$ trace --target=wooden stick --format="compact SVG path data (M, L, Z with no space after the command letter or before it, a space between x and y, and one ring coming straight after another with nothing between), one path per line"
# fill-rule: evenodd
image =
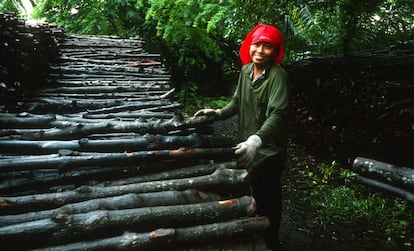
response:
M40 205L44 207L57 206L61 206L68 203L78 202L95 198L99 198L120 195L128 193L136 193L157 192L167 190L173 190L200 189L204 191L208 190L227 189L244 186L246 184L247 170L225 169L220 168L213 173L208 175L196 177L158 181L147 182L117 186L101 187L83 186L71 191L28 195L9 197L0 197L0 211L4 211L9 212L15 210L15 208L23 208L30 209L32 207Z
M178 228L158 229L148 233L142 233L126 232L121 236L86 242L81 242L58 246L35 249L41 251L58 250L67 251L107 249L170 250L179 250L184 251L188 249L184 246L195 245L189 250L196 251L217 251L222 250L233 251L266 251L267 249L263 239L255 235L256 232L261 231L269 225L269 220L265 217L253 217L196 226L183 228Z

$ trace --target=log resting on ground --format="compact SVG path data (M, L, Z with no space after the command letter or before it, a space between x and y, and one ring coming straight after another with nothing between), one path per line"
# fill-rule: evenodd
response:
M356 180L362 183L379 189L396 195L402 198L411 203L414 203L414 194L412 191L408 191L398 187L376 180L360 176L358 176Z
M232 169L220 168L209 175L201 176L189 178L147 182L117 186L102 187L82 186L73 191L69 191L53 193L47 193L9 197L0 197L0 212L7 212L14 211L18 208L24 208L28 209L35 206L52 207L61 206L68 203L78 202L96 198L98 198L121 195L129 193L138 193L157 192L167 190L174 190L199 189L205 191L212 191L221 189L225 191L237 190L246 185L247 171L243 169Z
M99 152L130 152L146 150L176 149L181 147L190 148L203 148L208 147L213 148L226 147L230 147L234 145L234 142L228 138L222 137L215 137L206 135L194 134L183 136L171 136L148 134L139 137L124 139L109 139L91 140L86 138L78 140L72 140L68 141L60 140L37 141L33 140L0 140L0 152L5 153L24 153L27 155L31 154L50 153L55 153L62 149L66 149L74 151Z
M354 158L353 167L354 171L360 174L369 178L377 179L387 183L391 183L393 186L397 186L414 191L414 169L406 167L400 167L390 164L372 159L360 157Z
M29 236L36 235L40 238L45 238L45 242L52 241L48 238L54 237L58 239L62 239L104 228L114 228L121 225L127 228L144 230L154 228L154 226L162 228L168 228L174 226L180 226L184 227L188 226L212 223L219 220L231 219L252 216L256 211L256 205L253 197L247 196L221 201L207 202L194 204L152 207L115 210L102 210L94 211L82 214L72 214L56 215L52 218L0 227L0 241L3 242L24 240L29 242Z
M185 204L190 204L213 201L222 200L223 198L217 194L213 193L208 193L193 189L190 189L182 191L166 191L147 193L134 194L130 193L124 195L109 197L94 199L76 203L67 204L61 207L55 209L17 214L0 216L0 226L16 224L44 219L51 218L55 215L76 214L89 212L99 210L115 210L133 208L176 205Z
M19 157L9 156L6 158L0 159L0 171L3 172L11 171L32 170L50 168L57 168L60 170L68 170L71 168L85 166L105 166L117 164L121 168L123 166L144 161L158 161L178 159L206 159L229 160L234 159L234 150L229 147L227 148L186 148L174 150L161 150L115 153L77 152L63 149L57 154L26 156L17 156Z
M201 250L205 251L224 250L223 245L227 251L235 250L252 251L267 251L266 246L262 238L254 234L261 231L269 225L269 220L265 217L251 217L222 222L183 228L177 228L157 229L151 232L143 233L126 232L120 236L93 241L73 243L72 244L35 249L38 251L46 251L57 250L64 251L121 249L124 250L136 249L143 250L174 250L187 250L186 246L197 245L188 250ZM213 242L219 244L220 248L214 246ZM199 248L201 244L204 248ZM183 247L178 249L179 245ZM234 241L234 238L239 241ZM171 249L171 246L176 247Z

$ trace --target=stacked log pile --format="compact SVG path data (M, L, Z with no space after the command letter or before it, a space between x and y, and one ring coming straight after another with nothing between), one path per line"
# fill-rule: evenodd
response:
M292 124L292 132L296 141L323 156L351 164L356 157L362 156L397 165L413 168L414 158L414 99L414 40L381 50L356 53L351 56L337 56L315 57L285 65L292 83L292 106L294 113Z
M179 111L181 105L175 100L174 91L170 86L170 77L164 68L159 55L146 53L143 49L143 42L138 38L123 39L112 37L98 37L67 35L58 48L60 53L58 64L54 64L49 75L57 84L36 90L19 107L0 113L0 244L19 250L112 250L121 249L154 250L266 250L263 239L257 236L268 224L268 219L255 215L255 204L246 181L247 170L237 168L231 147L235 144L230 138L211 136L212 118L200 117L192 118L181 115Z
M29 25L23 19L19 18L13 13L4 13L0 12L0 110L6 110L9 108L13 108L28 94L30 90L44 87L47 83L47 74L49 65L57 59L58 55L57 46L62 38L63 40L64 28L46 23L40 23Z

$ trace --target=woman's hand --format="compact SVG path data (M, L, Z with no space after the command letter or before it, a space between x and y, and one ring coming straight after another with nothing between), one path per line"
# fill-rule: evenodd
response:
M261 138L257 135L251 135L247 140L238 144L235 148L235 154L237 158L237 165L248 170L250 170L255 156L258 148L260 148L262 144L262 142Z
M194 114L194 118L196 116L212 116L219 117L221 113L221 110L219 109L203 108L205 109L202 109L198 111Z

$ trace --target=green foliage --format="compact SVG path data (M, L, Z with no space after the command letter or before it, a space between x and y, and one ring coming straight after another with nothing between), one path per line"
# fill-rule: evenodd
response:
M383 197L376 193L360 194L358 186L354 185L331 187L325 185L321 186L317 186L311 195L311 203L316 209L315 218L322 226L327 227L337 225L347 226L349 228L364 223L368 227L375 228L382 235L390 241L397 236L399 242L403 242L405 246L411 246L411 241L410 236L406 236L410 233L410 224L409 220L411 216L410 210L406 202L399 199L390 200Z
M218 24L226 17L227 7L224 3L212 0L208 1L186 0L150 0L150 7L146 16L146 25L156 27L156 31L155 35L162 44L163 52L172 71L177 70L174 75L181 76L179 87L185 86L190 82L194 82L198 83L204 81L212 82L223 77L224 67L228 67L231 63L231 58L226 57L225 53L222 48L224 41L219 39L223 31L223 26Z
M174 85L178 90L194 83L198 86L205 85L210 86L220 92L223 78L230 86L237 75L240 64L238 56L238 49L246 33L258 23L268 23L276 26L284 33L285 49L285 61L291 61L317 55L336 54L348 54L358 50L376 49L413 39L413 16L414 2L409 0L379 0L369 1L349 0L279 1L264 0L259 2L240 0L111 0L35 0L37 17L46 17L47 21L63 25L68 33L100 34L126 36L141 35L148 43L148 47L161 52L173 76ZM3 0L2 5L14 3L18 0Z
M134 36L137 34L137 27L144 22L144 14L135 8L136 0L114 0L110 1L94 0L38 0L35 10L36 18L44 17L48 22L52 22L65 27L66 32L70 33L83 34L107 35Z
M0 2L0 12L12 12L17 14L18 15L20 14L20 10L22 7L21 2L18 0L3 0L1 1Z
M351 229L361 238L375 235L377 239L385 240L391 246L410 247L414 244L412 224L414 207L402 199L387 195L377 191L368 189L363 185L355 182L358 175L335 161L330 162L319 162L310 155L303 153L301 149L291 143L292 166L284 176L284 193L288 203L293 198L297 198L296 202L305 221L310 222L313 227L324 228L326 233L335 231L340 237L342 229ZM337 236L332 236L334 240Z
M187 96L186 104L183 110L181 111L187 114L193 114L200 109L205 108L212 108L216 109L218 108L222 108L230 102L231 98L231 96L222 96L208 97L196 95L197 90L193 90L192 95L191 94ZM183 100L185 94L183 90L179 94L179 100Z
M346 226L351 229L359 224L369 224L370 227L383 230L380 234L387 238L393 238L399 235L399 241L403 242L407 245L411 245L411 240L408 234L410 232L408 219L411 218L412 213L406 201L399 199L390 200L378 193L372 192L360 192L364 189L354 181L357 174L347 169L342 169L335 161L330 164L321 163L314 167L307 165L302 174L312 190L309 195L309 200L310 204L314 209L314 218L316 222L325 228L338 225Z

